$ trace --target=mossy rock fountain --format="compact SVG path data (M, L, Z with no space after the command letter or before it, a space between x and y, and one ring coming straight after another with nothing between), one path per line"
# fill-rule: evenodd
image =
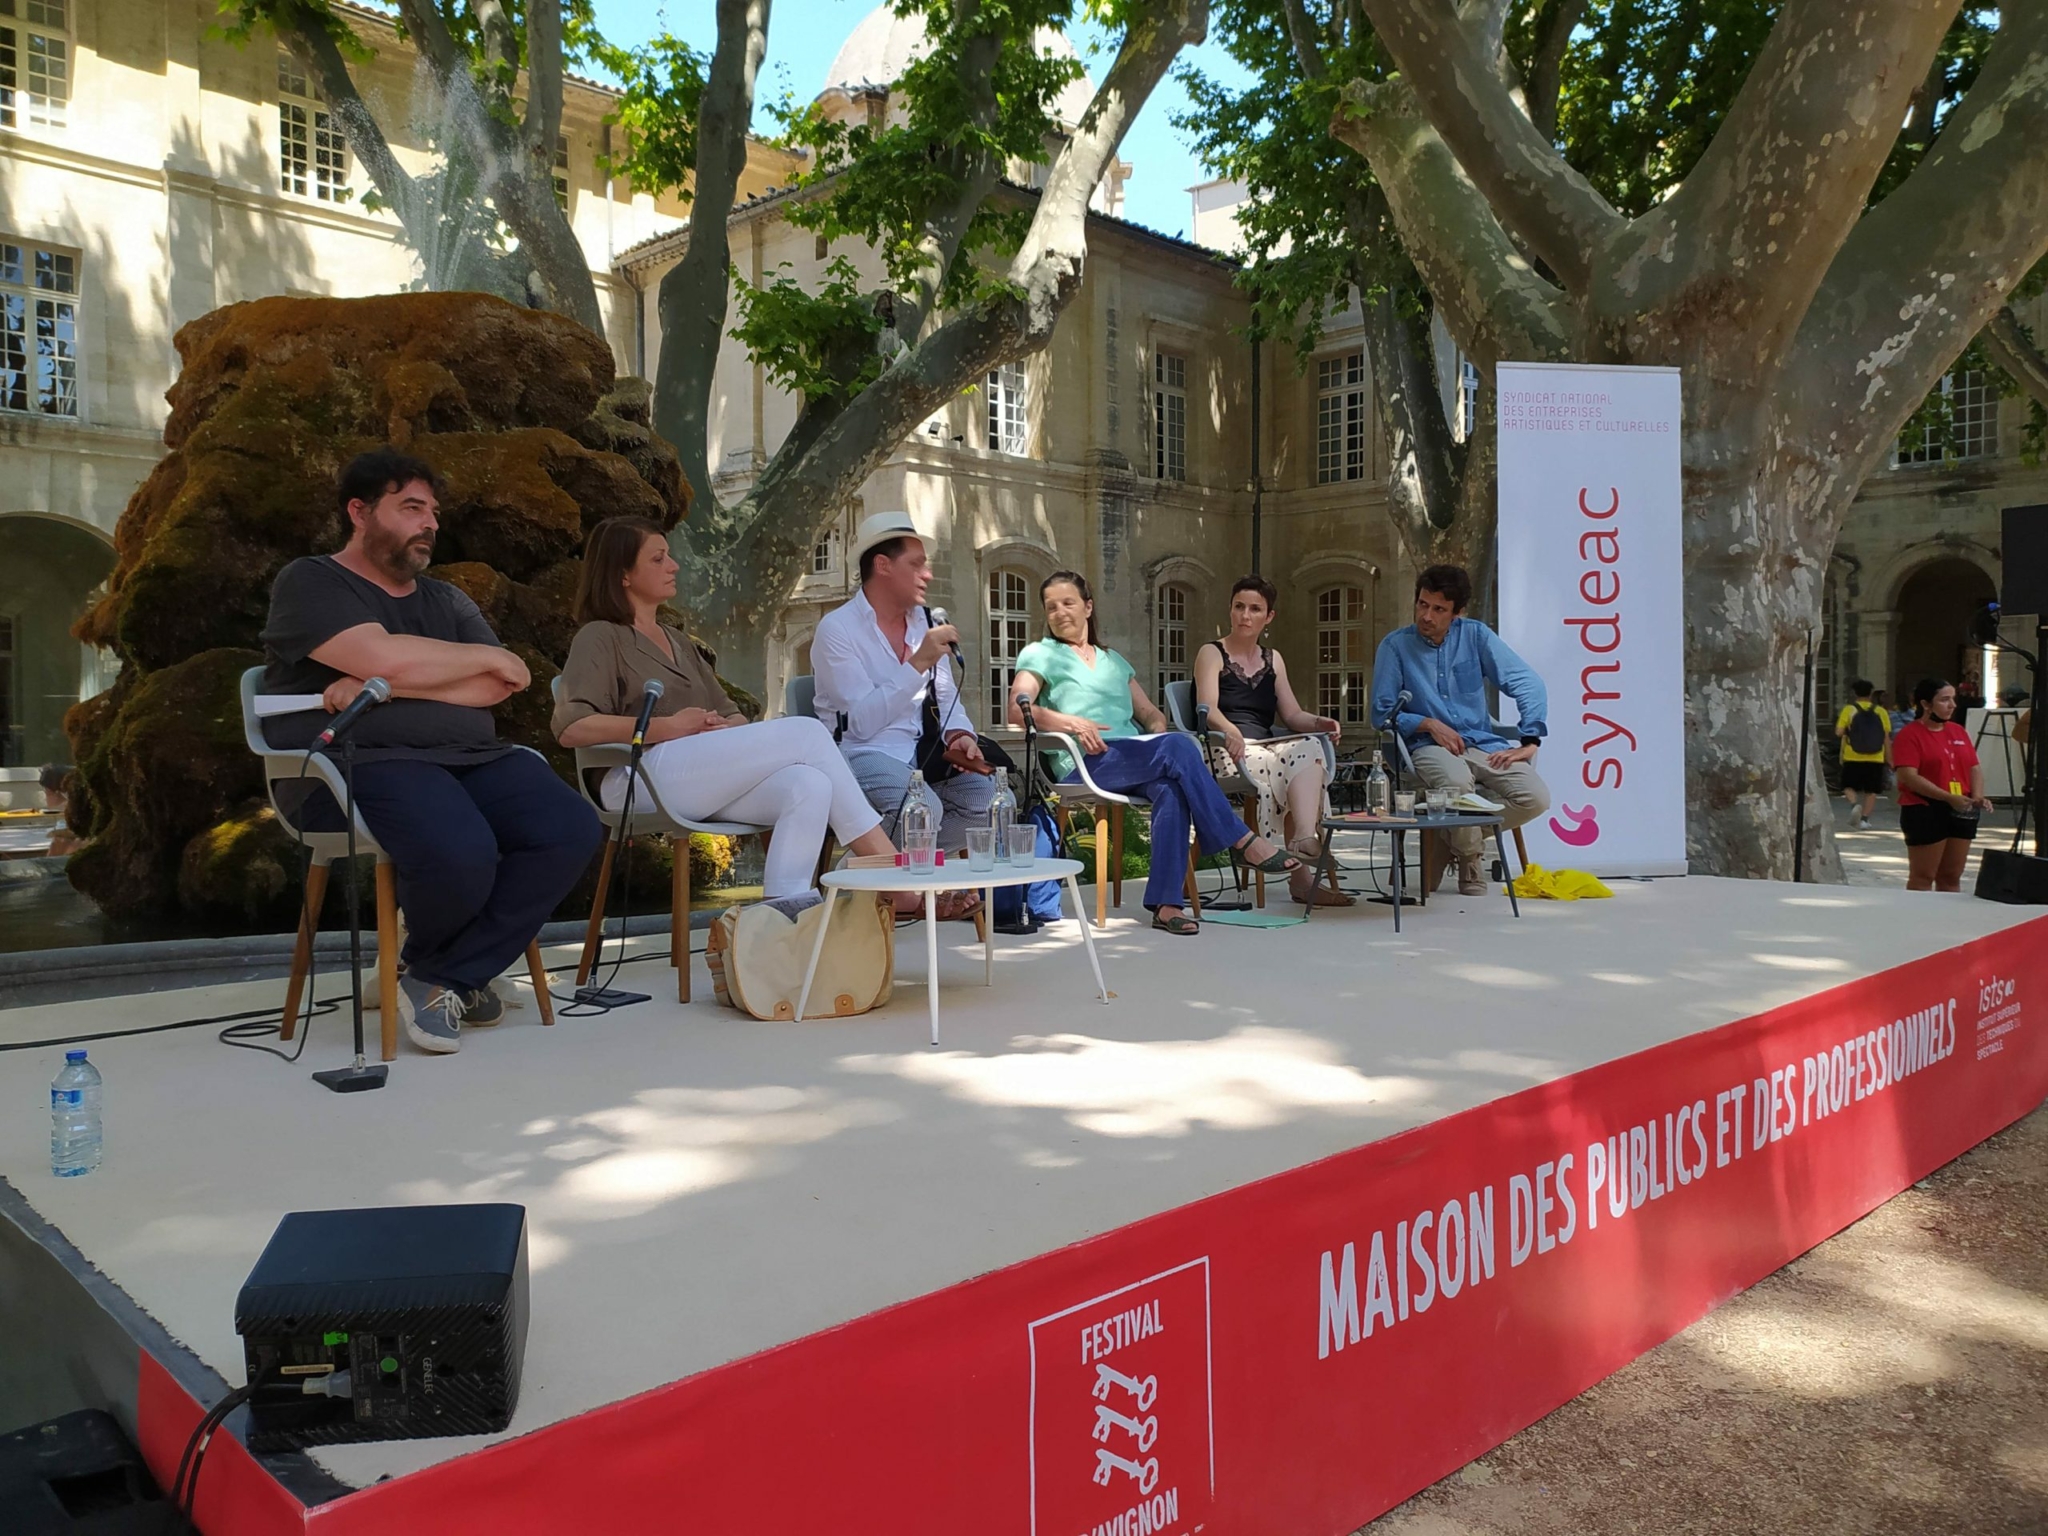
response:
M608 515L641 514L670 529L687 510L689 495L673 450L651 430L645 381L617 378L606 343L570 320L477 294L429 293L350 299L269 298L218 309L177 333L183 370L168 395L167 454L129 501L115 532L116 564L105 596L75 627L79 639L116 650L123 664L111 690L77 705L65 719L78 773L69 819L92 842L69 862L71 882L112 915L182 913L216 927L289 927L299 896L303 857L273 819L240 726L238 675L261 660L259 639L274 578L290 559L339 547L343 528L332 490L337 469L357 452L391 442L434 463L447 481L434 574L465 589L532 671L533 687L495 710L501 737L540 749L567 775L570 759L548 735L549 691L576 629L571 608L585 531ZM635 863L636 902L666 887L668 851L650 846ZM724 847L695 849L696 879L707 882L730 858Z

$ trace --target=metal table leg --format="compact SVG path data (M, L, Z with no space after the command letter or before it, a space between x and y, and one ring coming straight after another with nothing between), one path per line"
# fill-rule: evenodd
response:
M1405 832L1395 828L1391 833L1393 852L1391 880L1395 931L1398 935L1401 930L1401 911L1403 899L1403 870L1405 854Z
M927 889L925 895L925 917L927 937L928 977L928 997L932 1046L936 1047L939 1043L938 1006L938 952L936 908L936 889Z
M1497 850L1499 854L1502 869L1508 876L1506 884L1513 914L1519 919L1519 905L1515 887L1516 874L1508 861L1505 845L1503 825L1497 822L1494 827Z
M1334 830L1326 826L1320 832L1318 851L1313 868L1319 872L1324 866L1329 857ZM1308 920L1312 915L1315 904L1316 884L1312 879L1309 885L1309 893L1304 902L1304 921Z
M1075 876L1067 875L1065 884L1072 899L1076 921L1080 928L1089 961L1103 1002L1107 1004L1109 995L1100 967L1097 951L1093 943L1092 933L1082 901Z
M802 1021L805 1015L809 995L824 945L833 909L836 904L836 892L827 890L824 896L825 911L821 917L817 935L807 966L796 1011L796 1021Z
M994 888L989 886L982 892L984 899L983 913L984 917L983 933L985 956L985 987L992 986L992 960L994 928L993 900Z

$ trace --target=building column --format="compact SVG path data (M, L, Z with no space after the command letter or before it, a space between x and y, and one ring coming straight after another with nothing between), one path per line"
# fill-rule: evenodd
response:
M1856 612L1859 644L1857 665L1860 675L1873 681L1877 687L1891 690L1895 699L1903 698L1902 690L1911 688L1911 681L1900 682L1892 677L1895 666L1896 638L1899 615L1891 610L1865 609Z

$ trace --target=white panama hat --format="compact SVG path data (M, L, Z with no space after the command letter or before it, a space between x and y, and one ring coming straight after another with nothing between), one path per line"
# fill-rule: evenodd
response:
M856 530L850 556L856 567L865 553L879 545L900 537L913 537L928 543L928 537L907 511L896 510L875 513L863 518Z

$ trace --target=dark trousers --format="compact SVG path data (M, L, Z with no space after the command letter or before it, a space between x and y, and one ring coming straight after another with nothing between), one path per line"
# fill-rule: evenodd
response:
M1251 834L1220 789L1194 738L1181 732L1144 739L1109 739L1104 753L1087 758L1088 774L1104 789L1140 795L1151 804L1151 862L1143 903L1148 909L1184 905L1190 822L1205 856L1235 845ZM1078 774L1070 774L1065 782L1079 783Z
M467 990L484 986L514 963L586 868L601 842L604 830L588 803L537 754L521 749L472 767L412 761L360 763L354 767L354 791L365 823L395 866L398 901L408 925L403 957L410 975L439 986ZM322 792L324 818L308 806L309 829L326 820L340 828L339 808Z

